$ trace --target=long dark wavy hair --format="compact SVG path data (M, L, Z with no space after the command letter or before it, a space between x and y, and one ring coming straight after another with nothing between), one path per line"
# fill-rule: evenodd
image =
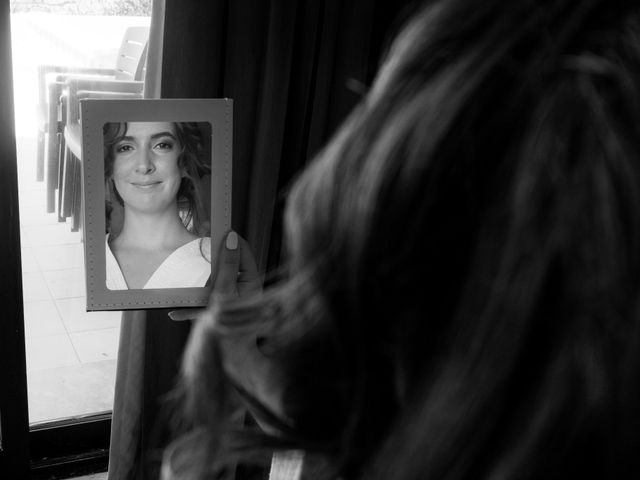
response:
M203 189L202 178L211 174L211 165L207 158L206 143L199 123L191 122L173 122L174 127L181 151L178 161L178 165L183 175L177 195L178 206L182 221L186 228L199 236L206 236L210 234L209 206L205 203L209 196L208 192ZM120 229L109 222L115 206L113 202L114 198L121 208L123 202L113 183L112 179L114 156L113 148L121 139L127 135L128 122L108 122L103 126L104 146L104 169L107 192L106 206L107 216L107 228L113 238Z
M167 466L203 479L230 461L266 447L301 449L326 456L342 478L393 479L503 479L640 478L640 31L638 2L615 0L438 0L428 2L395 40L370 92L289 193L285 230L289 253L288 277L259 297L214 305L214 316L197 323L184 359L183 389L193 432L173 448ZM237 391L267 433L235 433L229 418ZM262 356L261 363L246 358L253 345Z

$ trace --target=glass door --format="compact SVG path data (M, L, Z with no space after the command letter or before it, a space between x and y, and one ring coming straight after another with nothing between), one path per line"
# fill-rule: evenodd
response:
M65 74L90 76L112 80L120 46L129 26L150 26L151 0L66 1L48 0L38 1L10 0L10 11L15 117L15 142L17 154L17 182L19 201L19 226L26 367L32 469L43 472L49 468L52 457L80 457L84 451L106 462L110 417L113 401L117 352L121 312L86 312L82 231L77 222L77 216L63 213L64 127L64 88Z
M41 87L39 73L45 66L80 74L89 68L109 70L114 68L119 47L128 26L149 26L151 1L72 2L37 2L13 0L11 4L14 92L20 211L25 331L30 424L34 426L66 418L76 418L110 410L112 406L120 312L87 313L85 309L84 262L81 230L73 227L70 218L60 218L59 186L48 182L49 170L63 162L63 153L57 144L53 154L60 157L53 162L51 158L51 143L59 141L46 133L46 110L42 108ZM56 73L51 73L44 81L51 82Z

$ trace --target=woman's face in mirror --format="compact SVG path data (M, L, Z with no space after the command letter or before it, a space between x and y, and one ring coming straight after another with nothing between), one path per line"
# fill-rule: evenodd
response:
M182 147L179 143L173 122L129 122L125 136L120 138L113 146L113 180L116 188L124 202L125 209L132 209L144 213L159 213L175 204L178 190L180 186L182 175L178 162Z

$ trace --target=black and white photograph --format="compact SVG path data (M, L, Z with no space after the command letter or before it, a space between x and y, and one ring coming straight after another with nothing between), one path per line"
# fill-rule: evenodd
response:
M0 0L0 297L0 480L640 480L640 0Z

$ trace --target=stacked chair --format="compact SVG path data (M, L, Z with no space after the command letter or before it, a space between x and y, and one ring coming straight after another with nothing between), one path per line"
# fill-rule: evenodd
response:
M79 231L82 212L81 192L82 132L80 121L80 100L91 98L111 99L142 98L149 31L149 27L130 27L125 31L114 69L95 68L78 68L50 65L41 65L38 70L39 82L37 180L46 182L46 206L48 214L55 212L57 204L58 221L64 221L71 217L71 231Z

